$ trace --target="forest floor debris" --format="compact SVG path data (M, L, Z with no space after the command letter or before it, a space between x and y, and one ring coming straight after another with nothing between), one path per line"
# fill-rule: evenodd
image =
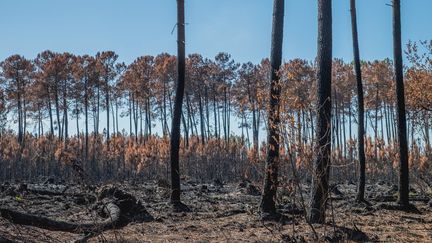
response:
M282 222L267 222L259 220L258 208L260 197L256 192L260 190L259 185L248 181L235 184L224 184L220 182L200 183L190 181L183 184L183 202L190 208L192 212L174 212L169 203L169 188L161 182L131 183L86 187L76 185L30 184L5 184L1 186L0 208L12 209L20 212L43 216L47 218L74 223L96 221L102 217L95 209L96 201L101 201L105 198L122 198L130 199L131 195L141 202L143 207L138 207L139 211L148 213L145 221L140 218L126 225L92 234L88 232L80 234L67 232L51 231L35 227L15 224L0 216L0 236L13 242L69 242L80 241L97 242L101 241L116 242L168 241L183 242L198 241L202 242L241 241L307 242L315 241L315 231L320 240L332 242L342 240L355 241L379 241L424 242L432 240L432 209L427 202L431 195L420 195L413 191L411 195L413 199L422 198L412 202L419 211L416 213L398 210L388 210L383 203L383 198L390 200L394 195L393 185L371 184L367 186L367 199L369 203L355 203L355 184L340 184L333 186L326 225L312 225L313 229L306 223L299 191L285 192L283 187L279 193L279 210L291 220ZM308 185L302 185L302 192L306 205L308 198ZM120 208L139 204L122 205L119 199ZM128 217L133 217L134 213L130 211Z

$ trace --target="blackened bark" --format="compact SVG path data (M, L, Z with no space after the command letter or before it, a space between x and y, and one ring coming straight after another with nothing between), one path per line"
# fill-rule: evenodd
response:
M189 145L189 130L185 117L184 113L182 111L182 120L184 132L185 146L186 147L190 146Z
M55 78L54 92L55 104L56 115L57 121L58 135L61 140L62 138L61 129L60 116L59 99L58 82L59 82L57 78Z
M99 124L100 118L99 120L100 110L100 83L98 82L96 82L97 90L97 97L95 118L95 135L98 134L99 134ZM95 138L97 137L95 136L94 136Z
M177 0L177 19L178 41L177 40L178 50L177 62L178 68L178 77L175 98L173 119L172 120L171 145L170 153L171 169L171 202L175 204L180 203L180 189L179 157L180 135L180 126L182 106L184 93L185 79L185 23L184 4L184 0Z
M278 72L280 68L282 60L283 25L284 17L284 0L274 0L272 37L271 52L271 72L270 95L270 103L268 121L268 135L267 140L268 145L264 184L260 207L262 214L272 214L276 213L275 199L278 182L277 180L278 174L279 152L279 135L280 112L279 114L280 106L280 92L281 94L280 80Z
M17 86L17 97L18 115L18 141L22 147L23 144L23 132L22 127L23 129L22 122L22 106L21 89L19 77L16 78Z
M132 108L130 107L132 107L131 103L132 104L131 102L132 100L130 92L129 93L128 107L129 113L129 136L132 136Z
M358 185L356 199L358 201L364 201L365 183L365 171L366 167L365 162L364 137L365 133L364 126L364 106L363 89L361 69L359 49L358 38L357 26L356 7L356 0L350 0L351 10L352 39L353 39L354 65L356 76L357 91L358 111L358 144L359 170Z
M152 129L151 131L152 126L152 122L151 109L150 100L151 99L147 98L147 101L146 106L147 104L146 113L146 117L148 128L148 135L152 136Z
M210 127L210 115L209 106L208 91L207 87L205 87L205 91L204 95L205 95L204 101L206 109L205 113L206 117L206 125L207 131L206 129L207 135L207 140L209 140L211 136Z
M85 122L85 157L86 161L88 158L89 142L88 133L89 135L88 128L88 89L88 77L85 77L85 79L84 84L85 82L84 89L84 104Z
M116 100L115 107L115 111L116 109L115 116L115 120L116 122L115 121L116 127L116 135L120 134L119 133L118 122L118 103Z
M201 137L201 141L202 145L205 145L205 132L204 115L202 101L201 95L199 93L198 96L199 111L200 115L200 123Z
M213 105L214 117L214 121L215 127L214 128L215 138L219 138L218 130L217 115L216 97L214 94L213 99Z
M47 86L47 93L48 109L50 121L50 136L53 135L54 135L53 117L52 112L51 101L49 89Z
M253 138L253 147L256 153L258 151L259 147L259 122L257 122L257 117L256 113L257 113L254 103L253 102L252 115L252 120Z
M402 55L401 32L400 0L393 0L393 33L394 61L395 69L396 87L397 109L397 121L398 127L397 131L399 143L400 157L399 155L400 165L399 194L398 203L404 206L409 206L409 178L408 155L408 150L406 126L405 100L404 95L403 68Z
M80 112L78 106L78 101L76 98L75 102L75 106L76 118L76 127L77 135L78 139L80 139L80 135L79 122L79 114Z
M317 74L318 89L317 98L317 121L316 140L314 168L312 181L309 220L312 223L325 223L325 215L326 203L328 195L328 189L329 171L331 159L330 155L331 147L331 100L332 58L332 0L318 0L318 35Z
M109 145L110 135L110 102L109 104L110 98L109 93L110 89L109 80L107 77L105 82L106 88L106 92L105 101L107 116L107 144ZM109 146L108 147L109 150Z
M65 83L63 93L63 117L64 121L63 128L65 142L67 142L68 136L68 111L67 94L67 86ZM66 80L65 82L67 82Z

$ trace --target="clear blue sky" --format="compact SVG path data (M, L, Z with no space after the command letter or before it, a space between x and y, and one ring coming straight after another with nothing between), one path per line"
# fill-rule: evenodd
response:
M77 54L94 54L98 51L113 50L119 54L121 60L128 63L140 55L148 54L155 55L162 52L176 53L176 36L171 31L176 22L176 0L0 0L0 60L17 53L33 59L38 52L48 49L60 52L67 51ZM269 55L272 9L272 0L186 0L187 44L187 53L198 52L207 57L214 57L217 52L224 51L231 53L235 60L241 62L249 61L258 62ZM387 6L392 0L357 0L361 55L363 59L379 59L392 56L391 27L391 7ZM286 0L284 46L284 60L298 57L311 60L316 56L317 8L317 0ZM403 41L432 39L432 0L402 0ZM348 61L352 59L350 19L349 12L349 0L333 0L334 57L340 57Z

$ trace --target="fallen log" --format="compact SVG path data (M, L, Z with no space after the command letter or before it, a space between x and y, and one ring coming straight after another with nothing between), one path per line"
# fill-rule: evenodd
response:
M54 231L61 231L75 233L98 233L108 229L118 228L126 225L131 222L143 222L153 220L153 217L148 213L143 205L133 195L123 191L114 186L103 186L98 194L98 201L95 207L104 220L97 222L92 222L78 223L51 219L43 216L25 213L6 208L0 208L0 216L15 224L28 225Z
M53 231L60 231L76 233L99 232L116 227L119 222L121 213L120 209L115 203L109 203L104 206L104 211L108 216L106 219L100 222L94 222L78 223L56 220L48 218L43 216L25 213L20 212L15 210L4 208L0 208L0 212L1 216L11 222L16 224L27 225L45 229Z

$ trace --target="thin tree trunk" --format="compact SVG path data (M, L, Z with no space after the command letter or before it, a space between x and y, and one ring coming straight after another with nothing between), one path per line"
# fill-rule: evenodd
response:
M200 120L201 137L201 142L203 146L205 143L205 127L204 120L203 107L202 102L201 95L198 94L198 102L199 106Z
M226 89L227 89L225 86L224 91L224 98L223 115L223 123L224 137L226 142L228 138L227 129L227 98L228 100L227 96L227 92Z
M177 0L177 21L178 39L177 43L178 47L177 64L178 77L175 97L174 108L174 112L172 120L171 145L170 153L171 171L171 203L179 205L181 201L180 196L181 192L180 181L179 155L180 139L180 126L182 107L184 93L185 81L185 21L184 0Z
M253 143L254 149L257 153L259 148L258 134L259 128L258 130L257 124L256 111L255 106L253 103L252 116L252 120L253 138Z
M67 85L65 85L63 95L63 115L64 123L63 127L64 133L65 142L67 141L68 137L68 111L67 94Z
M95 128L95 135L99 134L99 127L100 115L100 87L98 82L97 84L97 100L96 105Z
M78 105L78 101L76 98L75 102L76 118L76 122L77 136L79 140L80 137L79 121L79 114Z
M183 110L182 112L182 120L184 132L185 146L186 147L190 146L189 145L189 130L184 114Z
M142 141L143 136L143 114L142 116L143 112L141 106L138 107L140 108L136 108L139 110L139 128L140 126L139 131L140 131L139 133L139 137L140 139L138 140ZM144 133L147 133L147 129L146 131ZM145 128L146 130L146 127Z
M375 111L375 121L374 138L374 153L375 161L378 161L378 117L379 99L378 101L379 93L379 89L377 85L376 90L376 94Z
M335 100L334 105L335 103L335 111L334 109L335 115L334 117L335 125L333 125L334 130L334 134L336 138L337 157L338 161L340 158L340 140L339 121L339 113L338 100L337 91L336 93L334 89L333 90L335 94L334 96Z
M383 106L380 110L380 116L381 120L380 118L381 134L381 138L383 142L385 141L384 138L384 116L383 111L384 107Z
M53 118L51 104L51 100L50 95L49 88L47 88L47 94L48 98L47 96L48 102L48 109L50 121L50 134L51 136L55 134L54 133Z
M214 94L213 99L213 103L214 119L215 126L214 128L215 138L219 138L218 130L217 115L217 111L216 98Z
M110 102L111 115L112 121L112 132L115 137L116 134L116 124L115 115L114 104L112 104L116 102L114 99L114 102Z
M151 99L147 98L146 107L146 118L148 129L148 135L152 136L152 121L150 100Z
M129 94L129 98L128 102L129 108L128 106L129 112L129 136L132 136L132 98L130 92Z
M88 150L89 146L88 131L88 89L87 85L88 81L86 77L84 88L85 90L84 100L85 118L85 155L86 161L88 158Z
M55 94L54 92L55 100L56 117L57 119L58 135L60 139L62 138L61 129L60 117L59 102L58 92L57 83L55 86Z
M105 83L106 87L106 94L105 101L107 116L107 129L107 137L106 139L108 147L109 148L110 130L110 105L109 98L110 100L109 91L109 83L107 78Z
M358 144L357 144L359 163L359 174L356 201L364 201L365 183L365 172L366 168L365 163L364 138L365 134L364 125L364 106L363 89L361 67L359 50L358 37L357 25L356 8L356 0L350 0L351 10L351 17L352 33L353 43L354 61L354 65L356 76L357 91L358 127Z
M168 125L167 120L167 110L166 105L167 107L166 100L166 83L164 80L163 91L163 123L163 132L164 136L167 136L169 133Z
M429 126L430 127L429 123L429 119L428 112L426 111L424 111L424 136L426 152L429 149L430 145Z
M38 121L38 129L37 138L40 138L41 134L41 120L42 120L41 116L41 112L39 104L37 105L38 107L38 113L37 117ZM3 131L0 131L0 135L2 132Z
M27 106L25 94L24 92L23 97L24 95L23 102L23 145L25 142L26 137L27 121Z
M228 98L227 103L227 118L226 116L227 120L227 141L229 147L230 137L230 126L231 122L230 124L231 112L231 100L232 99ZM230 90L228 90L228 97L231 97Z
M221 118L220 111L219 105L217 109L218 123L218 133L220 138L222 136L221 129L222 125L221 127L221 120L220 122Z
M135 142L138 143L138 118L139 120L138 113L138 107L139 105L137 100L136 99L135 95L133 93L132 98L132 109L134 116L133 114L134 128L135 128L134 132L135 138Z
M390 133L388 118L387 106L385 103L384 108L384 116L385 124L387 144L390 144Z
M209 108L208 91L206 86L205 88L205 95L204 99L205 107L206 128L207 136L207 140L209 140L211 136L210 129L210 113Z
M21 89L20 87L18 77L17 80L18 86L17 97L18 115L18 141L21 146L23 142L22 119L22 107L21 94Z
M116 115L115 119L116 121L116 134L120 133L119 132L118 123L119 125L118 116L118 103L116 102L115 107Z

